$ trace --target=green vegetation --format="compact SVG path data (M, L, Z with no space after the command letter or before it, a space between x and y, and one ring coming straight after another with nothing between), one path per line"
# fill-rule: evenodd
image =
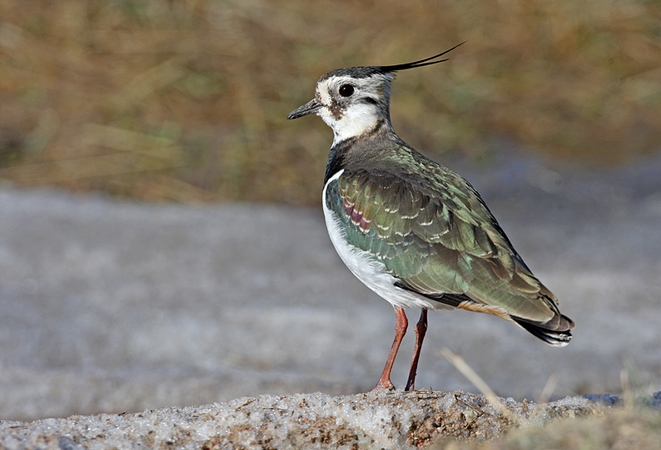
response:
M486 0L393 2L261 0L111 0L0 1L0 182L18 185L56 185L77 190L98 190L150 200L201 201L219 199L270 201L300 205L317 204L331 133L320 120L284 121L287 113L311 98L317 77L332 69L352 65L391 64L429 56L467 39L446 64L400 74L393 91L393 122L400 135L427 154L442 162L444 153L460 151L473 160L488 163L495 139L504 139L541 155L591 164L615 164L661 148L661 3L652 1Z

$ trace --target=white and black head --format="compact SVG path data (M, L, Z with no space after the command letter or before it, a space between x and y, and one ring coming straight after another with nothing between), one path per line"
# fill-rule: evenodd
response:
M324 121L334 131L334 144L339 142L368 133L384 124L390 127L390 83L394 78L394 72L440 63L447 60L438 58L455 49L462 43L434 56L417 61L401 64L385 66L363 66L339 69L325 74L318 80L314 99L288 114L287 119L294 119L311 114L315 114L321 117Z

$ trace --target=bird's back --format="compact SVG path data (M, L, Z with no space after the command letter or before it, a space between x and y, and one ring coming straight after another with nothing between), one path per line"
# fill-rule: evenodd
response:
M523 261L476 190L461 176L421 155L388 130L384 130L364 139L342 143L334 147L329 158L327 181L341 169L342 174L325 187L325 205L341 221L347 243L382 264L385 271L396 279L392 295L400 295L400 289L429 300L432 307L452 307L493 314L514 321L550 344L563 345L568 342L573 322L559 313L556 298L532 273Z

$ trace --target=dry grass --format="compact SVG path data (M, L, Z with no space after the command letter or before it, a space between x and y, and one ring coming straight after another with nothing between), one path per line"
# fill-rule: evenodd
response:
M184 201L234 199L316 205L331 133L320 120L284 121L287 113L312 97L315 80L326 71L349 65L396 63L427 56L468 39L446 64L401 74L394 88L393 122L403 138L438 160L444 152L459 151L488 163L494 138L504 138L542 155L592 163L617 163L661 148L661 3L632 0L615 1L469 0L458 2L393 2L261 0L97 0L23 1L0 0L0 180L18 185L49 184L84 190L93 189L145 199Z
M589 414L579 414L567 416L541 425L538 421L533 420L526 422L518 419L507 410L490 388L461 358L444 348L443 353L446 358L483 393L488 401L508 422L512 429L499 439L490 439L479 442L475 440L458 441L447 436L437 436L429 445L429 450L525 450L529 449L542 450L644 450L658 447L661 442L661 412L656 397L640 378L638 370L633 361L625 360L621 375L623 396L614 406L595 409ZM548 398L542 398L539 404L545 404Z
M502 440L478 443L442 440L429 447L435 450L523 450L529 449L542 450L643 450L658 448L661 438L661 415L659 411L626 408L613 410L603 415L560 420L543 427L537 426L524 427L513 431Z

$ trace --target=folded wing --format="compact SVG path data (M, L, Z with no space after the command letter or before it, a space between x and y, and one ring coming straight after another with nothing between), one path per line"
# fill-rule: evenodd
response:
M572 321L559 312L556 298L532 273L515 250L489 210L472 186L457 174L439 166L422 177L423 183L413 183L420 178L393 175L391 171L366 170L347 171L338 178L336 186L329 186L326 205L335 211L343 222L347 239L352 245L370 253L376 259L383 263L389 273L398 279L397 286L446 305L463 309L494 314L517 323L534 335L553 345L565 345L571 338Z

